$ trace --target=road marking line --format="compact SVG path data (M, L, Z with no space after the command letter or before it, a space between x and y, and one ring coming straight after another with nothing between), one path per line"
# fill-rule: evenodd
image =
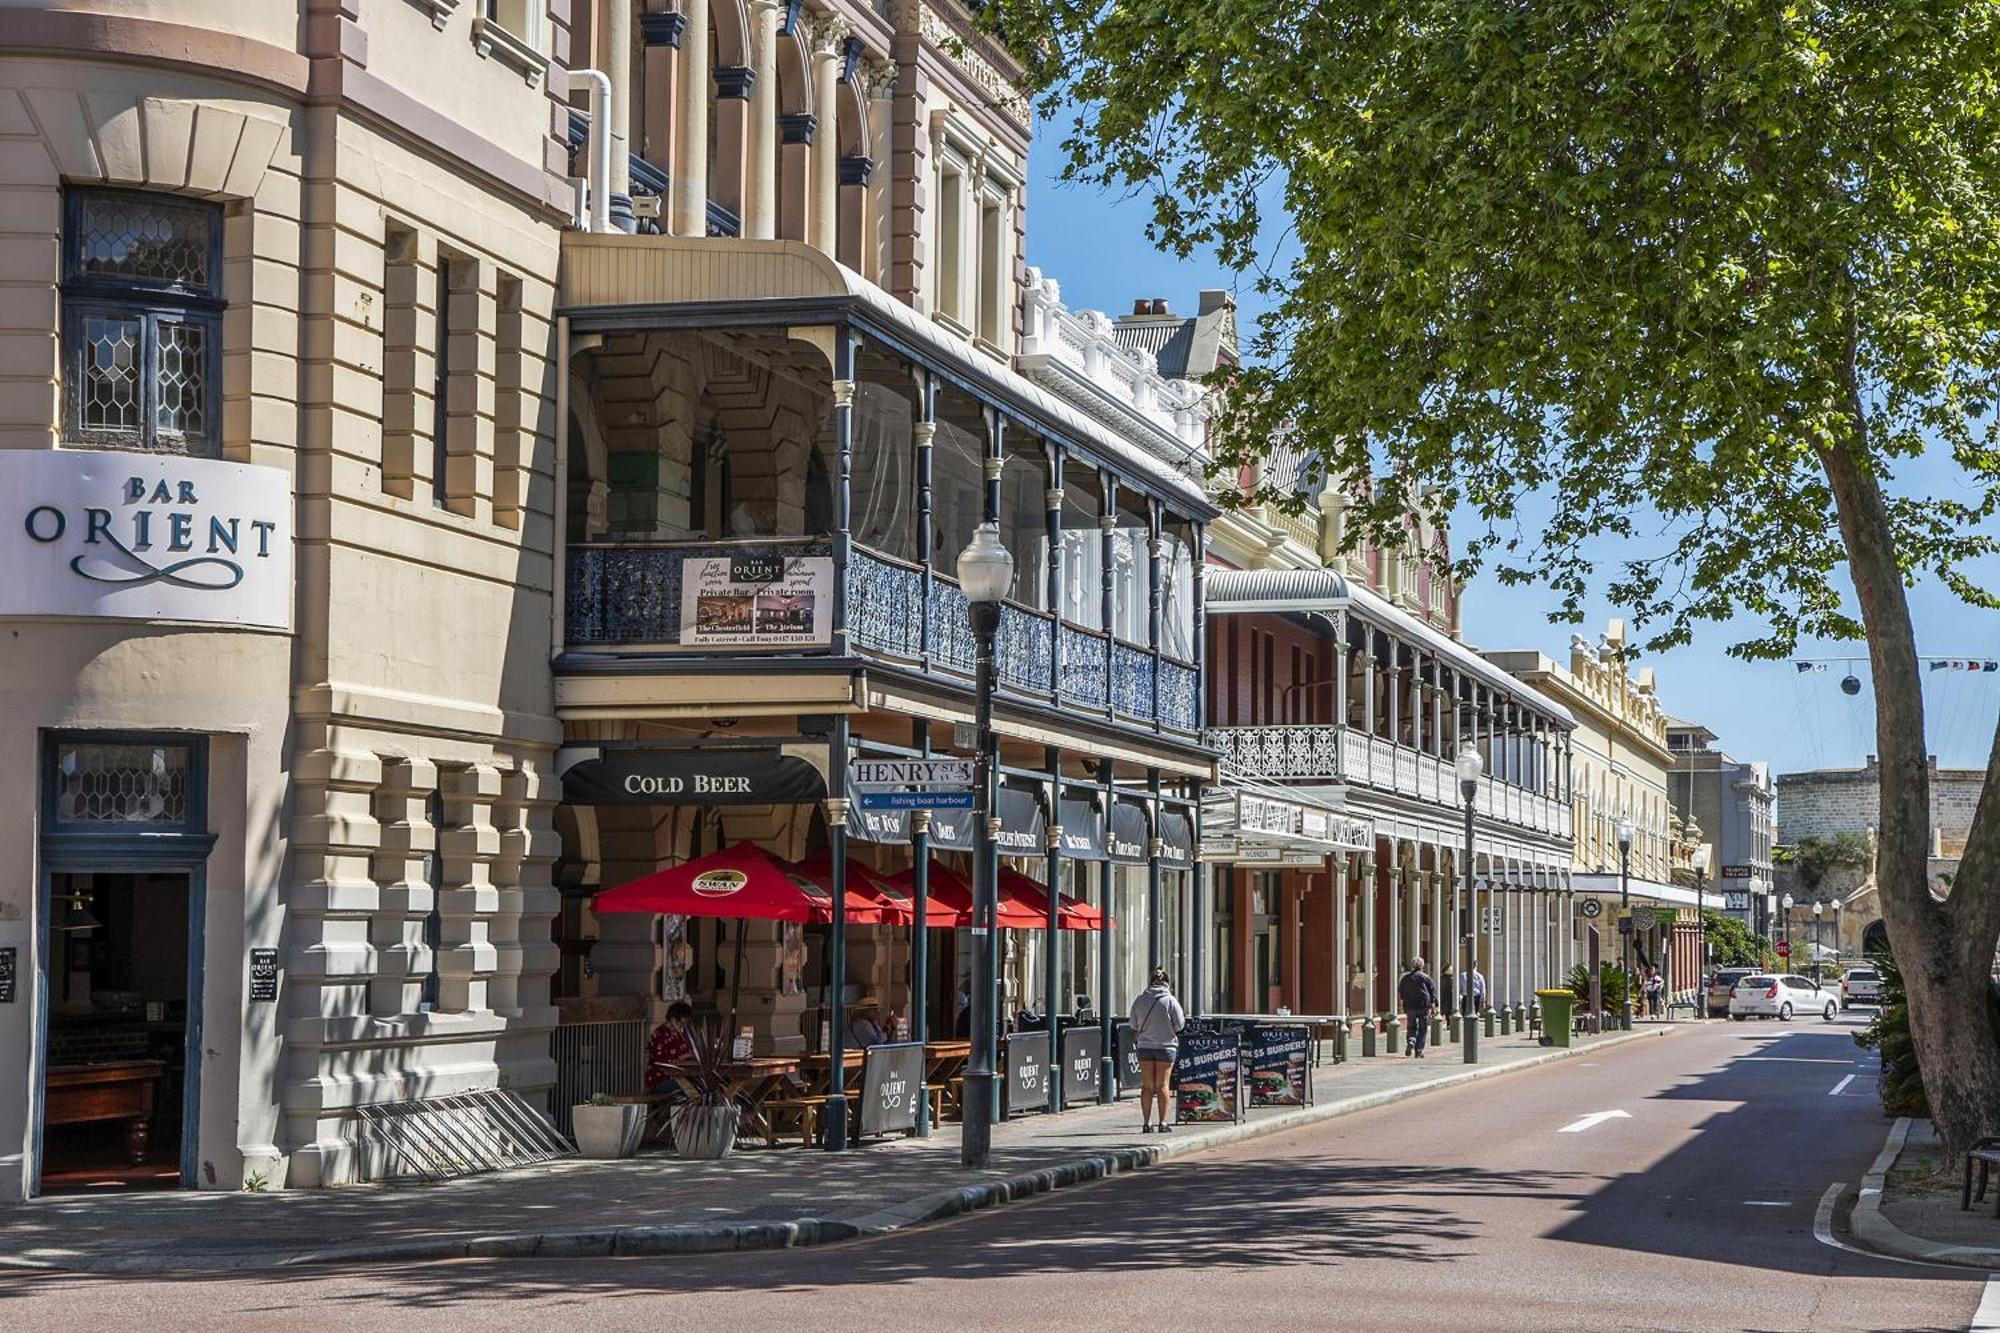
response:
M1612 1119L1623 1118L1631 1118L1628 1112L1621 1110L1611 1110L1588 1114L1556 1131L1562 1133L1578 1133Z
M1843 1077L1829 1092L1829 1096L1839 1096L1847 1086L1854 1081L1856 1075L1850 1074Z
M1833 1064L1847 1066L1856 1063L1847 1059L1840 1058L1763 1056L1746 1056L1737 1058L1738 1062L1760 1061L1771 1062Z
M1968 1333L1992 1333L2000 1328L2000 1274L1990 1274L1984 1288L1982 1299L1968 1327Z
M1769 1207L1787 1207L1791 1206L1789 1201L1751 1200L1744 1201L1744 1206Z

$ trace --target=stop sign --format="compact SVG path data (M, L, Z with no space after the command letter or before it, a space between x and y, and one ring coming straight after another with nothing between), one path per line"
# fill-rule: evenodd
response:
M1788 941L1780 940L1775 947L1775 951L1779 957L1788 957L1791 951L1791 947Z

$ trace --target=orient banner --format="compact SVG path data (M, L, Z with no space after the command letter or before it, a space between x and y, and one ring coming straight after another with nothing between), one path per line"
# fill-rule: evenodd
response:
M1099 1096L1100 1067L1102 1054L1102 1029L1094 1024L1070 1026L1062 1033L1063 1083L1064 1105L1077 1105L1096 1101Z
M682 566L681 644L688 646L823 646L831 642L833 559L821 556L742 555L688 558Z
M825 781L813 763L774 747L749 748L604 748L595 758L585 758L562 773L563 799L576 804L728 805L801 804L819 801L826 796Z
M205 459L150 456L125 452L27 449L0 453L0 616L79 616L282 629L290 628L293 587L292 486L283 469Z
M863 1137L892 1132L915 1130L917 1100L924 1094L923 1064L925 1050L921 1043L877 1044L868 1048L864 1060L860 1133Z

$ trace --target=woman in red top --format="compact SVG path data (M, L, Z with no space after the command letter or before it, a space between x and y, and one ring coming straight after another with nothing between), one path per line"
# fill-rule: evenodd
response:
M672 1067L692 1059L693 1049L687 1034L687 1026L693 1015L692 1006L685 1001L676 1001L668 1007L664 1020L654 1031L649 1039L646 1085L650 1092L658 1093L668 1091L673 1087Z

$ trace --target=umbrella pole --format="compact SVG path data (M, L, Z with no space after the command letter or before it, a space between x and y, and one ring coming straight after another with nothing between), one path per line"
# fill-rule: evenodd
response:
M734 938L733 963L731 973L730 1016L729 1036L732 1043L738 1030L738 1015L741 975L744 962L744 935L745 919L738 918L731 921Z

